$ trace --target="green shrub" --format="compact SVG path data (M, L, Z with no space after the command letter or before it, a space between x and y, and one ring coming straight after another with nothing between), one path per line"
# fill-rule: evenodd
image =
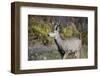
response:
M80 36L80 32L79 32L74 24L70 24L72 25L69 25L65 27L63 27L61 34L61 35L64 39L72 37L79 37Z

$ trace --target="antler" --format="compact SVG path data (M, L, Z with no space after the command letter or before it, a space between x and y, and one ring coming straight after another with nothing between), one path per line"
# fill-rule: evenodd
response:
M54 30L57 30L60 25L60 19L53 17L51 24L54 25Z

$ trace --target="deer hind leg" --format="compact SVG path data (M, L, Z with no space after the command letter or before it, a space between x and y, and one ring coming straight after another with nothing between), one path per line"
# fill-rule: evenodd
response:
M75 57L78 58L80 58L80 52L78 51L75 52Z

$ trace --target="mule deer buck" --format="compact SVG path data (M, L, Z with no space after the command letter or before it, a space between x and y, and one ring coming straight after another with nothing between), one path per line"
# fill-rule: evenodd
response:
M81 46L81 39L75 37L69 38L68 38L65 40L62 39L59 33L59 28L60 24L55 24L54 27L55 25L54 30L55 31L48 33L48 36L53 37L54 37L55 42L58 48L58 50L61 56L61 58L65 59L66 58L67 58L70 53L74 53L74 54L76 58L80 58L80 53L82 44Z

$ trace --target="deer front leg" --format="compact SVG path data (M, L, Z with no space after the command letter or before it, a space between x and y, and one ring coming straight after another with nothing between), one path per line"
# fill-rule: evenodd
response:
M65 52L64 57L63 55L63 59L66 59L68 56L68 52Z

